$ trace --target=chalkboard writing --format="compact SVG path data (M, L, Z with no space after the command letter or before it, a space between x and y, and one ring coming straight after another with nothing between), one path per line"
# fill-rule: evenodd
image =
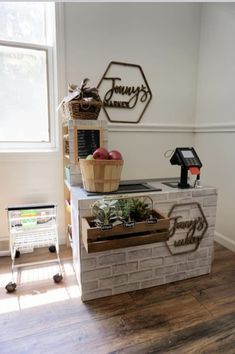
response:
M92 130L88 129L86 130L77 130L77 146L78 158L85 158L89 155L93 153L96 149L100 147L100 130Z

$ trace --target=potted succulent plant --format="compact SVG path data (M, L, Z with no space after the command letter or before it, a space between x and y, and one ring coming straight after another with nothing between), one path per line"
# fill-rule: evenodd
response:
M169 229L170 223L169 219L162 215L159 211L153 210L151 198L147 197L139 198L104 199L96 201L92 207L92 212L93 216L82 218L82 238L87 252L94 252L111 249L126 247L155 242L161 242L167 240L169 237ZM149 198L151 202L148 201Z
M145 200L133 198L128 198L130 199L108 200L104 199L100 200L93 205L92 211L95 218L94 221L95 225L102 228L111 228L116 225L123 224L127 227L134 227L136 222L147 221L151 216L153 220L153 215L154 213L152 209L149 205Z
M119 224L118 217L118 201L116 200L107 200L103 199L97 203L94 204L92 210L95 218L93 221L95 225L99 227L103 230L107 230L112 228L114 224L115 225Z
M92 207L92 212L93 216L82 218L82 237L84 245L88 252L94 252L109 249L126 247L155 242L160 242L169 239L169 228L170 224L169 219L162 215L159 211L153 210L151 197L137 198L103 199L96 201Z
M148 219L152 213L152 210L149 205L145 200L130 198L132 199L124 199L119 201L119 219L123 221L126 226L131 223L133 224L134 227L135 222L144 221Z

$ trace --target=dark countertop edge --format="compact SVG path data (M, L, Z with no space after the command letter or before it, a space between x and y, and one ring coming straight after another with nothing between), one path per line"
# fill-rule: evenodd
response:
M190 188L186 189L172 188L164 186L162 191L152 191L150 190L145 192L133 193L126 193L126 196L127 195L138 196L142 196L148 194L174 193L181 193L189 191L198 191L208 189L215 189L217 195L217 187L205 185L200 189ZM77 201L78 200L92 200L99 199L102 197L107 197L107 196L111 197L112 195L115 197L120 196L120 197L124 195L125 193L121 194L103 194L101 193L98 195L87 196L81 186L71 186L71 191L75 192ZM175 177L169 177L167 178L156 178L146 179L126 180L122 180L121 183L143 183L160 182L162 185L162 182L179 181L179 178Z

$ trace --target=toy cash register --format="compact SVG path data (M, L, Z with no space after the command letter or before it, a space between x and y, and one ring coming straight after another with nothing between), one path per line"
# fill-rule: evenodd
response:
M171 164L174 165L180 165L181 167L181 173L180 182L178 183L178 187L181 188L189 188L191 187L188 182L188 171L189 171L194 175L196 175L196 181L194 185L199 184L200 178L200 169L202 166L202 164L196 152L193 147L190 148L188 147L184 148L176 148L174 153L170 160Z

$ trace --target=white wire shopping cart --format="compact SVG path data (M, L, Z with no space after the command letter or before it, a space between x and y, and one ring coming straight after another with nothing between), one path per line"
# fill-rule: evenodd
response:
M53 204L35 204L33 205L25 205L8 207L7 209L10 241L10 248L12 263L12 281L7 284L6 287L7 292L12 292L16 290L17 285L15 281L15 275L14 273L15 269L22 267L30 266L38 264L58 262L59 270L60 272L53 276L54 282L59 283L63 278L62 274L62 269L59 254L59 248L57 226L57 206ZM15 258L19 258L21 253L33 252L35 248L41 248L43 247L49 247L49 252L56 253L56 257L53 259L27 263L15 264Z

